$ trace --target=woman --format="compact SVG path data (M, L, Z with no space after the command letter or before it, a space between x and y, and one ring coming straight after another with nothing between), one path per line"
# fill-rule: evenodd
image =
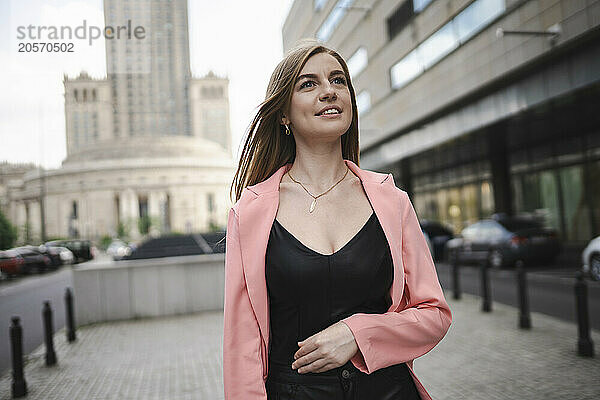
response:
M412 371L412 360L431 350L443 337L451 324L451 314L438 281L434 265L412 205L406 193L395 186L392 175L363 170L358 167L358 120L355 96L346 64L337 52L311 42L293 49L277 66L270 79L266 97L250 127L234 182L237 201L229 213L226 241L223 361L225 398L229 400L304 399L430 399L429 395Z

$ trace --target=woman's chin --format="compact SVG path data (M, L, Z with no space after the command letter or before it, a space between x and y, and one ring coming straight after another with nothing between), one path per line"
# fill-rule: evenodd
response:
M313 129L314 132L318 132L321 136L324 134L328 136L340 136L346 132L350 126L350 122L346 121L338 120L330 120L315 124L315 129Z

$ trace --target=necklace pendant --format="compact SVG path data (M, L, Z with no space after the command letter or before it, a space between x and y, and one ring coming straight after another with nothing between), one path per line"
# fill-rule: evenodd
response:
M309 211L311 214L314 210L316 205L316 199L314 199L310 206Z

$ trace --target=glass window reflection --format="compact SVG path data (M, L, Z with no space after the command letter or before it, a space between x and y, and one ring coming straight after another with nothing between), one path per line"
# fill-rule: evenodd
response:
M365 47L361 47L347 60L347 65L351 76L354 77L360 73L368 64L368 59L367 50Z
M476 0L464 10L418 46L410 53L394 65L390 70L392 88L397 89L404 86L411 80L415 78L425 70L431 67L452 51L471 37L482 30L494 19L505 11L505 0ZM415 11L417 6L415 1Z
M345 15L347 11L346 7L350 7L355 0L338 0L338 1L324 22L319 29L316 35L317 39L325 43L331 36L334 31L341 20Z
M453 26L453 21L450 21L439 30L422 43L418 48L418 53L424 69L430 68L434 64L457 47L459 43L456 37Z
M413 51L405 57L391 68L391 80L392 88L396 89L402 87L417 76L422 73L422 66L418 59L416 51Z
M415 12L419 12L425 8L432 0L413 0L413 4L414 10Z
M454 19L458 35L458 40L462 43L472 36L504 11L504 0L479 0L470 5L458 15Z
M365 90L366 91L361 91L357 96L356 98L358 111L359 115L360 115L370 110L371 106L371 99L370 94L369 92Z

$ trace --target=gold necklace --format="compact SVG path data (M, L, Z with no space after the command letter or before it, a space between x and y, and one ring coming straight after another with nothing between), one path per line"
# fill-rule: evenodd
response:
M287 173L292 180L296 183L300 184L303 188L313 199L313 200L310 206L309 211L311 213L313 212L316 206L316 200L327 193L331 190L344 179L347 174L349 170L348 166L347 169L343 177L325 192L317 196L313 196L306 188L302 183L295 180L289 173L289 170Z

